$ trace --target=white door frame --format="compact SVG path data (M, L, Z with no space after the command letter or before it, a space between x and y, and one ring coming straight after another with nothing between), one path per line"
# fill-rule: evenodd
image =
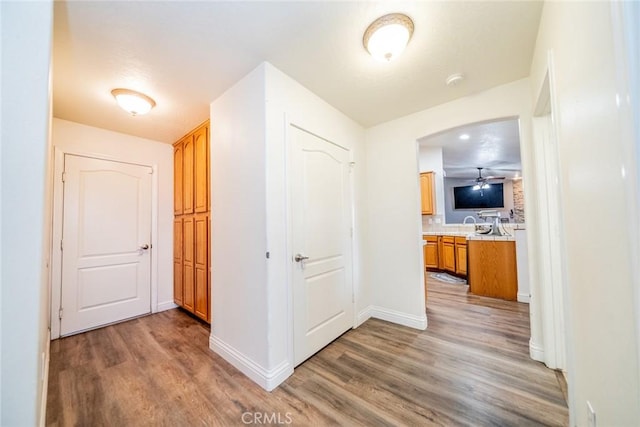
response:
M531 327L530 356L535 360L541 361L551 368L565 370L571 355L566 354L571 348L566 327L568 315L566 256L562 209L561 178L559 171L557 119L553 114L556 110L552 51L547 54L547 72L536 101L536 107L532 118L533 134L534 171L533 176L537 197L537 224L530 247L536 254L537 262L532 285L532 297L530 305Z
M353 150L333 141L328 140L303 126L290 121L285 115L285 126L286 156L285 162L286 164L286 206L287 242L286 255L287 293L288 297L287 306L288 332L287 358L292 368L295 366L294 347L294 322L293 265L290 261L294 258L292 219L292 195L290 181L293 175L292 154L293 144L289 130L294 127L308 133L348 151L350 164L349 183L351 194L350 200L351 222L350 252L351 256L351 268L352 276L351 280L352 308L353 313L352 324L352 330L358 326L357 299L355 291L356 281L356 273L354 253L356 229L355 228L355 219L354 172Z
M98 153L69 151L54 146L53 190L52 229L51 266L51 317L50 321L51 329L51 339L61 338L59 313L61 305L62 255L61 247L63 218L63 187L62 176L64 169L64 155L72 155L149 167L153 170L151 181L151 246L157 248L158 224L158 185L157 164L142 164L111 156ZM151 313L158 312L158 250L151 250Z

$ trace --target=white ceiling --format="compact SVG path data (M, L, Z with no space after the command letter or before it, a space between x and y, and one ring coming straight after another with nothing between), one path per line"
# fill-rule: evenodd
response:
M419 141L420 146L443 147L443 167L447 178L474 178L478 176L478 167L483 167L482 176L504 176L508 178L522 177L521 165L519 129L518 118L509 118L495 121L469 124L455 128L424 138ZM468 135L469 139L461 139L460 135Z
M422 1L350 2L309 1L296 2L132 1L56 1L55 5L53 79L54 116L73 121L166 142L172 142L209 116L209 103L263 61L268 61L356 121L367 127L527 76L529 69L542 7L542 2L426 2ZM394 63L379 63L369 56L361 45L365 28L376 18L389 12L405 12L415 21L415 32L406 50ZM131 117L116 106L109 91L120 86L149 94L158 105L147 116ZM467 78L454 88L445 86L446 76L460 72Z

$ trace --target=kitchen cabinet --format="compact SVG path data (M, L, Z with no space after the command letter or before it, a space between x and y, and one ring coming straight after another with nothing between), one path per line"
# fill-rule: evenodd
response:
M455 273L457 274L467 276L467 241L465 237L455 237L455 258L456 264Z
M438 262L438 236L422 236L427 243L423 246L424 256L424 262L425 268L437 269L439 265Z
M454 273L456 272L456 262L455 239L453 236L442 236L442 268L446 271Z
M420 174L421 202L421 207L422 215L435 215L434 186L434 172L426 172Z
M209 177L209 122L207 121L186 135L174 144L174 303L209 323L211 318L210 289L210 224Z
M469 291L474 294L515 301L517 297L517 273L515 241L472 240L468 240L468 275Z

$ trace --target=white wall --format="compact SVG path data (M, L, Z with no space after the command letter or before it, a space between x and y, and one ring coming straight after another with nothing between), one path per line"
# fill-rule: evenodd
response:
M269 64L263 63L211 104L212 244L212 328L210 344L214 350L260 385L270 391L293 372L291 293L289 278L291 259L289 253L287 211L287 127L293 123L341 143L352 150L356 171L354 198L359 208L356 212L355 283L359 307L369 307L370 291L363 278L361 249L364 239L365 204L362 188L364 184L364 132L361 127ZM271 254L268 261L265 255L267 251Z
M371 283L376 292L374 303L390 311L401 313L405 318L424 319L425 315L422 262L421 218L419 201L418 165L416 159L416 141L422 137L465 124L507 117L520 116L520 144L526 147L531 142L531 105L530 86L527 78L450 102L370 128L366 132L367 150L368 220L367 269ZM527 151L523 149L522 156L525 177L527 172Z
M212 322L210 347L258 383L269 376L268 337L269 314L267 300L266 222L265 155L265 79L263 70L259 67L233 86L211 104L211 142L210 147L212 228L211 232L212 294Z
M36 425L43 422L42 400L46 395L46 361L48 357L48 253L50 229L46 217L48 210L46 191L50 110L50 91L49 78L52 29L52 4L49 0L35 3L15 2L1 2L2 84L1 113L1 168L2 240L1 244L2 288L1 324L0 425Z
M566 293L569 309L567 315L569 386L572 425L588 425L587 400L591 403L597 415L597 425L640 426L640 373L638 348L637 309L633 303L639 265L632 249L640 239L635 226L639 217L636 180L638 166L635 146L630 130L629 105L625 102L626 86L625 70L619 67L616 40L620 27L612 25L612 9L621 6L607 2L548 2L544 7L531 72L531 91L536 97L542 85L547 66L548 51L552 54L555 86L551 88L556 124L562 197L561 207L564 214L568 285Z
M153 242L153 250L156 257L157 270L151 274L157 285L157 301L158 311L175 307L173 300L173 147L169 144L128 135L60 119L54 117L52 131L52 143L55 148L66 153L91 156L106 159L145 165L154 167L154 182L157 186L157 209L156 242Z

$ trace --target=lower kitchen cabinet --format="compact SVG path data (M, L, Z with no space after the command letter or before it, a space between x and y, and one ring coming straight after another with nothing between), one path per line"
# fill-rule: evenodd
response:
M423 236L427 243L423 246L424 254L424 262L425 268L437 269L439 264L438 263L438 236Z
M465 237L455 237L455 250L456 266L455 273L461 275L467 275L467 242Z
M456 269L456 257L455 244L454 237L450 236L442 236L442 268L446 271L450 272L455 273Z
M468 275L469 291L474 294L515 301L517 297L518 288L515 241L468 240Z

